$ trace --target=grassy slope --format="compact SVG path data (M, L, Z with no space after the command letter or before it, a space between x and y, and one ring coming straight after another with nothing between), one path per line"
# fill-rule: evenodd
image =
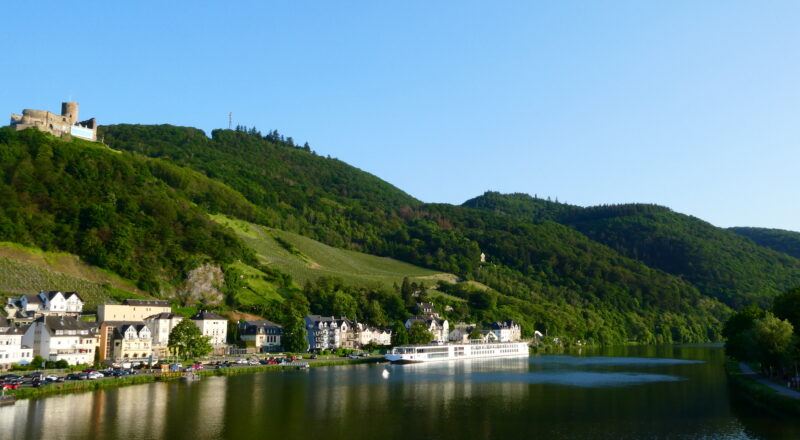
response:
M33 293L43 290L77 291L86 300L86 310L94 310L97 305L110 298L116 299L145 297L132 282L125 280L112 273L84 263L77 256L68 253L48 252L14 243L0 242L0 296L14 296Z
M303 236L217 215L213 219L232 228L267 264L273 265L282 271L289 274L299 284L325 276L333 276L343 279L346 283L354 285L379 285L390 287L395 283L401 283L404 276L414 280L427 280L430 284L439 279L457 281L454 275L421 268L413 265L388 258L374 256L353 251L335 248ZM290 245L291 253L274 238L277 237Z

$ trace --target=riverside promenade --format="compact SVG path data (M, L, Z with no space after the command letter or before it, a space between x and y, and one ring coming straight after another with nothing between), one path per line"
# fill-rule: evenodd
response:
M743 374L774 390L783 396L795 399L800 399L800 392L791 389L776 383L759 375L759 374L755 372L747 365L743 362L739 362L739 367Z

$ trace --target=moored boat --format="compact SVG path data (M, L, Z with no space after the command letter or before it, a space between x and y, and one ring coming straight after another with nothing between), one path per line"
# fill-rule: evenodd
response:
M410 345L396 347L386 354L384 358L393 363L421 363L443 361L505 357L525 357L529 356L528 344L524 342L478 342L465 344L440 344Z

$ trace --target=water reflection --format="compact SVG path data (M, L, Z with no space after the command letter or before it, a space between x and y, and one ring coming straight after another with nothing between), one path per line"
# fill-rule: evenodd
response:
M198 383L158 383L105 391L18 402L15 407L0 408L0 438L80 439L225 438L279 437L284 438L398 438L523 438L800 438L797 422L789 420L768 423L766 416L752 417L745 409L732 411L721 366L723 358L718 347L650 347L587 353L607 356L541 356L519 359L477 360L401 366L379 365L341 367L203 379ZM391 373L384 379L384 369Z

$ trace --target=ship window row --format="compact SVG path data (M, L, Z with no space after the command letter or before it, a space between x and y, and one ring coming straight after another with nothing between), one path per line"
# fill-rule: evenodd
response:
M450 348L446 347L436 347L434 348L421 348L417 350L417 353L448 353Z

